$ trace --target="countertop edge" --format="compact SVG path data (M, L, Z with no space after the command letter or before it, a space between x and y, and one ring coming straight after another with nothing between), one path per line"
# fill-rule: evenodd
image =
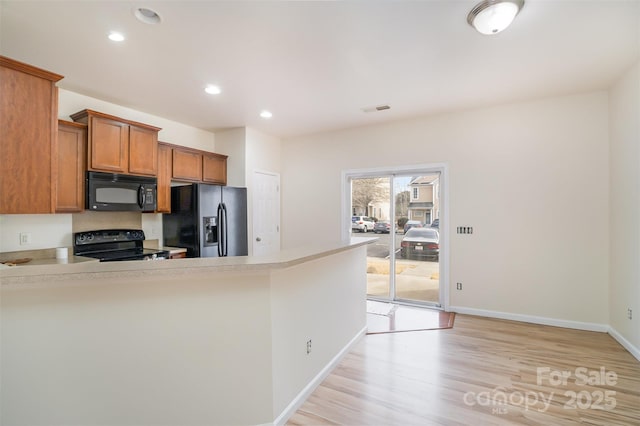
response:
M178 275L205 273L264 273L276 269L283 269L373 243L378 237L354 237L350 241L284 250L275 255L261 257L257 256L250 256L218 258L189 258L155 261L105 262L107 263L92 262L46 265L16 266L0 270L1 287L3 290L49 286L72 285L74 281L90 279L129 278L162 276L167 274Z

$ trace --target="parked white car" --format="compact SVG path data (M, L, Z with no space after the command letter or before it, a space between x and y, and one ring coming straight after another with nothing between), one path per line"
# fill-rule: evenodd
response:
M352 216L352 225L351 227L352 231L367 232L373 230L375 223L372 218L364 216Z

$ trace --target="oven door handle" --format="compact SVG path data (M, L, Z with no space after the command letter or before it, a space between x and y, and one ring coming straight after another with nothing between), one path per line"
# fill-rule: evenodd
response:
M143 185L140 185L138 189L138 204L141 210L142 209L143 209L145 204L146 198L146 193Z

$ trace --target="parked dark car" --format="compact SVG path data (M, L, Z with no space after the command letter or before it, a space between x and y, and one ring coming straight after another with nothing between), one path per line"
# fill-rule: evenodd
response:
M404 233L405 233L410 229L416 227L421 227L424 225L419 221L413 220L409 220L405 223L404 228Z
M390 233L391 231L391 225L390 221L385 220L381 220L377 222L376 222L373 229L375 233Z
M439 257L439 234L437 230L433 228L412 228L407 231L401 242L401 249L400 254L402 258L411 259L415 258L417 259L430 258L437 261Z
M439 219L435 219L431 224L430 227L433 228L439 229Z

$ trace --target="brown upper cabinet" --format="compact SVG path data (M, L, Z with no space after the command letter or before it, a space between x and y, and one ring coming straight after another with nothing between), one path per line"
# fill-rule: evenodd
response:
M158 168L158 133L161 129L153 126L128 120L87 109L70 116L74 121L88 124L88 148L87 157L89 170L149 176L156 176Z
M57 167L58 89L55 83L64 77L0 55L0 159L2 163L0 170L0 214L51 213L55 211Z
M158 163L157 186L157 204L156 211L162 213L171 213L171 188L172 166L172 147L163 143L158 143Z
M227 179L227 156L220 154L194 149L176 145L169 145L172 149L172 179L180 181L199 182L226 185Z
M194 181L197 182L202 181L202 152L186 148L173 147L172 178L178 180Z
M227 175L226 165L227 163L227 156L213 153L203 153L202 166L202 180L205 182L226 185Z
M58 156L57 154L58 168L56 198L56 212L79 212L84 210L85 206L84 181L86 166L87 125L83 124L60 120L58 122Z
M171 209L171 180L197 183L201 182L222 185L226 185L227 179L227 156L177 145L161 142L158 146L157 204L157 212L170 213Z

